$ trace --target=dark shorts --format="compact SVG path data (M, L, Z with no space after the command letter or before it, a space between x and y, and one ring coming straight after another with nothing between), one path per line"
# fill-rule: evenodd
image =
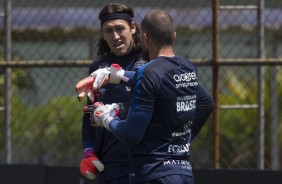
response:
M98 175L93 182L93 183L90 184L129 184L129 176L125 176L116 178L110 180L106 180L102 177Z
M154 179L146 183L147 184L194 184L194 180L192 176L182 175L170 175L166 176L159 178Z

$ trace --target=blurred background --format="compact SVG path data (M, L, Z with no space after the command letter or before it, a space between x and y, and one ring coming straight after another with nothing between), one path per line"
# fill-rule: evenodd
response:
M191 59L198 66L199 80L209 91L215 101L215 110L198 136L193 143L191 157L194 169L242 169L281 170L282 160L281 150L282 146L282 115L281 110L282 98L282 0L276 0L196 0L121 0L117 2L129 4L134 8L135 14L134 20L139 24L146 13L152 9L163 9L169 11L175 22L177 30L177 39L175 43L175 52ZM82 156L81 134L82 112L85 101L78 102L74 85L88 74L88 67L95 58L97 39L100 34L100 29L98 17L99 12L107 3L118 1L102 0L19 0L0 0L0 9L0 84L0 164L33 164L37 165L78 167Z

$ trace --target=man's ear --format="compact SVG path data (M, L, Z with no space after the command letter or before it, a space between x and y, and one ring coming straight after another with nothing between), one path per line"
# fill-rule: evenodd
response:
M132 22L130 26L131 32L132 35L136 33L136 31L137 27L136 29L137 26L135 22Z
M177 40L176 39L176 32L174 32L172 36L173 41Z
M147 46L149 42L149 38L147 34L143 32L142 34L144 43L145 43Z

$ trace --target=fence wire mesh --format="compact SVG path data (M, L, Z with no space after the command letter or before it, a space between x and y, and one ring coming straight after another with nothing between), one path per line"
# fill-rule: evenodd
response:
M77 166L80 162L82 150L81 136L82 109L85 102L78 103L74 89L75 83L88 74L88 64L95 58L97 39L100 33L98 15L101 8L111 1L76 0L22 0L20 1L11 1L11 28L12 34L11 61L5 61L6 50L1 46L0 51L1 63L10 62L25 62L26 64L10 66L11 70L11 84L9 89L5 90L5 64L1 65L0 74L0 123L1 127L0 136L0 163L6 163L6 151L5 104L5 94L8 90L11 94L11 162L15 164L40 164L66 166ZM253 169L258 167L258 111L259 81L263 84L263 90L265 127L263 133L265 138L264 145L264 159L265 169L281 169L282 161L281 153L282 143L282 117L281 113L282 95L281 83L282 79L282 65L278 62L273 65L259 65L255 63L248 65L241 64L229 66L219 65L219 138L220 168L231 169ZM265 40L264 58L281 58L282 42L281 26L282 22L282 0L271 0L265 1L264 12L265 34L263 38L258 38L257 9L258 0L221 0L218 17L219 23L219 48L218 53L220 59L237 58L258 59L259 46L259 39ZM212 93L214 89L212 84L213 76L212 64L208 64L213 59L212 12L213 1L207 0L194 1L190 0L158 1L154 0L130 0L118 2L129 4L134 8L135 14L134 20L139 24L146 13L152 9L164 9L170 12L175 22L177 30L177 39L175 43L175 52L189 58L197 64L200 82ZM214 161L214 134L213 129L214 123L211 116L198 137L193 143L191 157L194 168L212 168ZM0 1L0 42L5 45L5 2ZM263 81L258 80L258 70L259 66L263 67ZM85 64L75 64L71 66L66 62L85 61ZM42 60L46 63L53 61L54 65L41 65ZM61 61L65 61L66 65L55 65ZM40 64L30 66L31 62Z

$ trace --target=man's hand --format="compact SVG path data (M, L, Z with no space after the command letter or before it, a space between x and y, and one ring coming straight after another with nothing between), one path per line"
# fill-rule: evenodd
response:
M92 148L88 148L84 150L83 154L83 158L80 164L80 170L81 174L91 180L93 180L96 178L96 174L104 170L104 166L100 160L94 155L94 152Z
M93 89L98 89L107 84L109 80L110 68L106 67L107 68L102 68L95 71L90 74L90 78L91 76L94 80L93 85Z
M95 127L93 128L102 127L104 126L101 124L97 124L95 121L94 110L95 112L96 108L104 104L100 102L97 102L92 105L88 105L84 106L84 113L90 113L90 126Z
M124 77L124 73L125 71L117 64L112 64L110 68L105 68L99 69L90 74L90 77L93 77L94 81L93 85L93 89L98 89L107 84L107 83L118 84L120 83L121 79L125 78Z
M125 80L124 81L128 80L125 76L124 78L124 73L125 71L117 64L112 64L111 67L103 68L97 70L93 72L87 77L79 81L76 85L76 91L78 94L78 98L80 102L85 96L87 94L91 102L94 102L95 94L94 96L95 91L108 83L119 84L121 80Z
M104 104L100 102L96 102L94 105L98 107L94 110L94 119L97 126L104 126L108 131L109 129L109 125L110 123L119 112L119 108L117 104L116 103L110 104L108 104L104 105Z
M79 81L76 85L76 91L78 94L78 100L80 101L85 97L86 93L87 95L92 103L93 101L94 103L94 94L93 85L94 79L92 77L89 77L85 78Z

